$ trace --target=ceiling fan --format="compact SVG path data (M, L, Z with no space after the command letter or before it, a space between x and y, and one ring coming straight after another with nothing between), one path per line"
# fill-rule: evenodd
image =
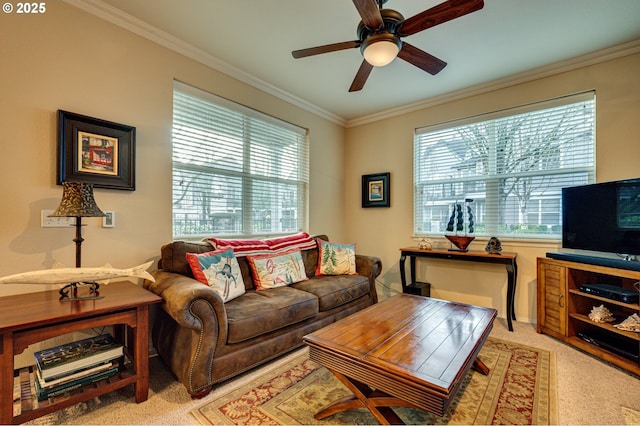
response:
M385 66L394 60L396 56L433 75L441 71L448 63L423 51L400 39L483 8L484 4L483 0L449 0L407 19L395 10L381 8L389 0L352 0L362 20L357 27L358 40L330 44L292 51L293 58L300 58L352 48L360 47L364 59L350 87L349 92L361 90L374 66Z

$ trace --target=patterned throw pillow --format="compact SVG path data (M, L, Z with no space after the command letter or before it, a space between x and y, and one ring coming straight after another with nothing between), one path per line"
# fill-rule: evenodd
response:
M355 248L355 244L337 244L322 240L318 238L317 241L319 250L318 265L316 271L316 275L352 275L356 274Z
M305 272L305 267L301 255L300 250L294 250L284 253L256 256L247 256L250 265L255 286L257 290L264 290L284 286L308 279Z
M232 249L228 248L200 254L187 253L186 256L194 276L199 282L208 285L222 297L225 303L245 293L245 287L239 265Z

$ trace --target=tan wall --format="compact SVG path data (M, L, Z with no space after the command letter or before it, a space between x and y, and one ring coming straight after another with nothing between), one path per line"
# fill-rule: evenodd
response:
M83 265L96 266L108 262L117 267L127 267L158 256L160 246L171 240L171 169L170 146L173 78L310 129L311 135L310 232L326 233L335 241L357 241L358 252L379 255L385 265L380 284L399 290L398 247L412 245L412 142L413 128L590 89L597 90L597 141L598 181L640 176L640 146L637 142L636 122L640 112L640 54L449 103L346 130L330 122L139 37L62 2L50 2L45 15L3 15L0 27L0 135L2 180L0 190L4 203L0 215L0 276L53 266L55 262L74 265L73 229L40 228L40 210L57 208L62 188L56 185L56 110L62 109L137 127L137 188L135 192L96 189L96 200L102 209L116 211L116 229L100 228L100 219L87 219L84 231ZM500 266L440 263L419 262L419 277L433 282L434 296L495 307L503 313L507 277ZM516 307L519 320L535 320L535 258L558 246L514 245L504 241L505 250L518 251L520 270ZM392 174L392 207L388 209L360 209L360 175L386 171ZM41 290L40 286L0 286L0 295ZM471 247L481 250L485 243L480 241Z
M56 111L60 109L137 127L136 191L96 189L95 197L100 209L116 211L116 228L102 228L100 218L84 219L83 266L99 266L107 262L116 267L129 267L158 257L161 245L171 241L171 135L173 79L179 80L309 129L311 137L310 194L310 233L324 233L341 240L345 234L343 201L345 132L344 128L222 74L62 2L48 2L44 15L4 15L0 17L0 147L0 168L3 178L0 182L0 194L3 204L0 215L0 276L38 269L51 268L56 262L74 266L74 229L40 228L41 209L56 209L63 191L56 183ZM43 290L41 286L0 285L0 296L20 292Z
M638 135L638 119L640 115L640 55L637 54L476 96L443 104L384 120L347 129L347 160L345 196L348 238L357 242L359 251L378 255L383 259L384 270L378 282L398 292L400 288L398 260L400 247L418 245L411 239L413 214L412 174L413 166L413 132L415 128L493 111L592 89L596 89L597 139L597 181L640 177L640 145ZM500 316L505 317L506 273L502 266L444 261L418 261L418 278L432 283L432 296L498 308ZM518 251L519 276L515 305L518 320L535 322L535 258L558 248L557 244L519 244L503 241L504 251ZM361 175L379 172L391 172L391 208L361 209ZM472 243L471 249L483 250L486 240ZM440 248L449 248L443 237L435 242Z

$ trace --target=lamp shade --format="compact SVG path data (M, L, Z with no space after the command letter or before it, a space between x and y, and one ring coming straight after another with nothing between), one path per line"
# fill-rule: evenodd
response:
M63 182L63 194L61 202L58 207L50 217L101 217L106 216L95 203L93 192L93 184L81 182Z
M387 65L393 61L401 49L401 43L400 39L392 34L386 32L384 33L374 34L364 41L361 47L364 58L371 65L379 67Z

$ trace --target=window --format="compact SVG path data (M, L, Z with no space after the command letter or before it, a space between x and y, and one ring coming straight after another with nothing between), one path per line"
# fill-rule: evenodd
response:
M308 140L306 130L178 82L174 84L173 143L173 181L172 186L173 214L173 237L221 235L247 237L255 235L289 233L305 230L307 226L308 174Z
M556 239L561 237L561 188L595 182L595 94L590 92L454 122L417 129L414 138L414 234L419 235L442 235L451 231L450 223L456 204L461 206L463 227L453 227L453 232L469 232L469 218L475 235L515 238L541 238Z

